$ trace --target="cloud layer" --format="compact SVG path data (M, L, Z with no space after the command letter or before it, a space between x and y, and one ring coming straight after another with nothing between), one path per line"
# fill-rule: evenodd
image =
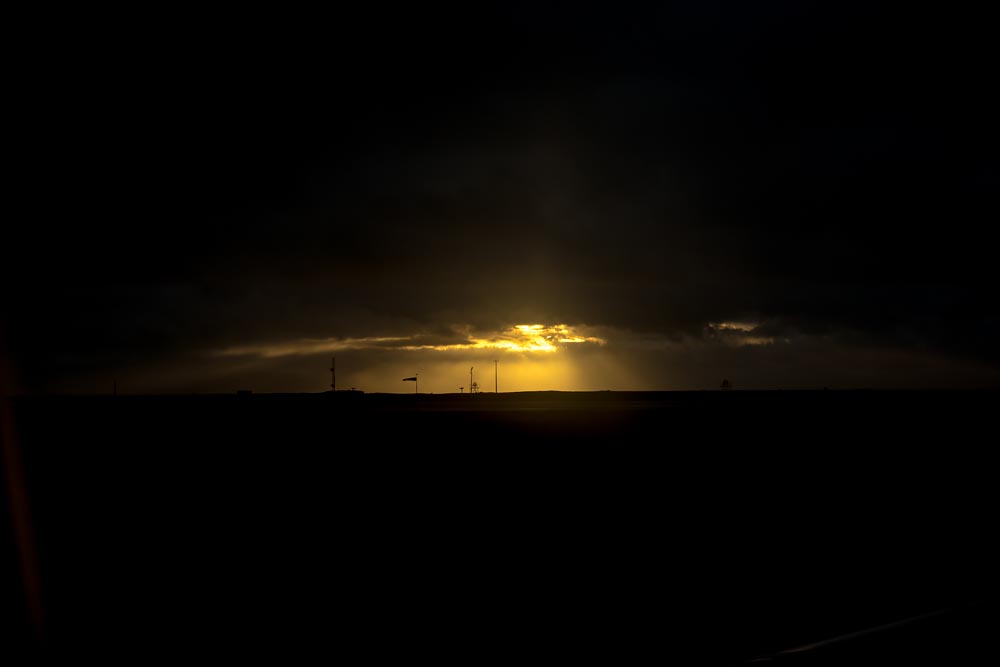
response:
M4 299L8 337L26 391L100 389L113 376L143 377L148 390L216 389L245 383L293 391L316 386L292 368L310 356L348 350L371 365L371 386L382 354L410 360L522 344L508 329L519 323L557 323L607 342L560 350L560 357L605 358L622 374L622 388L703 386L738 373L746 384L962 385L987 384L998 363L991 223L998 218L996 104L987 94L982 25L958 16L897 15L843 5L827 10L723 2L713 12L683 5L658 9L567 12L515 5L463 15L344 13L337 39L310 33L304 25L268 26L259 40L210 30L178 53L173 29L129 47L129 60L61 37L50 62L40 60L48 87L28 95L33 140L21 160L29 206L5 241L4 282L17 287ZM638 358L647 340L674 354Z

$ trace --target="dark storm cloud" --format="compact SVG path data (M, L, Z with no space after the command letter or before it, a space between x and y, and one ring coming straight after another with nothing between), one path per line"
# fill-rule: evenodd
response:
M845 346L915 347L992 364L997 360L989 227L996 218L996 107L988 97L987 35L971 16L895 14L869 5L805 9L794 3L695 3L642 9L527 4L451 13L349 11L316 31L292 24L213 23L146 30L141 37L86 40L71 36L25 71L27 113L34 118L24 165L32 203L5 250L9 280L25 285L9 298L11 336L26 376L40 386L67 375L137 367L148 359L190 358L229 346L284 340L428 335L448 341L454 324L497 330L518 322L581 323L670 339L703 338L709 323L752 321L766 337L830 336Z

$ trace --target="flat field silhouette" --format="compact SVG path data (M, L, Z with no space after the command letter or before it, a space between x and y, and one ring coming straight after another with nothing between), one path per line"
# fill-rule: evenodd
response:
M460 661L593 658L613 662L672 659L688 664L729 664L942 609L941 615L824 649L778 658L818 664L951 661L976 655L988 638L979 610L992 595L991 507L996 495L990 430L998 396L993 392L734 391L730 392L624 392L449 395L310 394L11 398L43 588L45 641L32 643L19 591L11 531L5 530L4 573L10 592L7 625L25 639L15 645L37 654L107 652L149 657L164 653L310 655L344 659Z

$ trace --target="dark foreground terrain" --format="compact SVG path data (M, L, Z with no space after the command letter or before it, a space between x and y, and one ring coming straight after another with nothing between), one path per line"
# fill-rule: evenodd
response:
M33 638L8 505L3 516L4 663L8 657L123 656L142 662L167 653L193 660L267 655L285 661L304 656L368 663L596 660L603 663L734 664L918 615L911 623L772 658L779 664L955 664L994 654L985 612L995 604L995 465L995 392L824 392L544 393L463 396L317 395L23 398L9 400L7 438L20 456L30 515L34 538L44 639Z

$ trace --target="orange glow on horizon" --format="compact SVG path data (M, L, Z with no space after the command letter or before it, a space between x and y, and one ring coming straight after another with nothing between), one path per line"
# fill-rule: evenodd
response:
M408 336L380 336L349 338L305 339L229 347L214 352L215 356L240 357L251 364L253 359L268 363L288 357L363 351L369 360L365 367L353 370L349 384L371 392L405 393L396 378L420 373L420 393L448 393L469 390L469 366L475 366L475 378L483 391L491 394L498 385L501 392L544 390L575 390L607 388L611 376L618 376L617 372L597 374L592 372L596 366L585 372L578 351L591 358L587 351L607 344L606 339L593 335L596 331L584 326L533 323L513 325L498 331L482 331L468 325L452 326L445 336L420 333ZM494 360L499 360L499 384L496 377ZM619 385L623 379L617 378L612 384ZM590 386L594 382L601 382L602 386Z

